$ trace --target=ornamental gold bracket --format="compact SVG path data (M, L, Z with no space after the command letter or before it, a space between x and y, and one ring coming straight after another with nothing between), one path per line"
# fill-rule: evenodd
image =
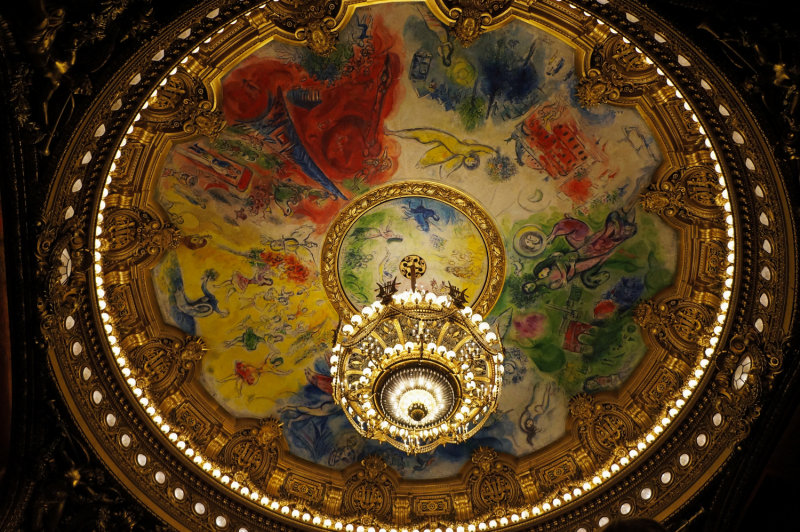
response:
M279 0L266 3L269 19L289 39L304 43L313 52L322 56L330 55L334 51L338 41L338 32L333 30L342 22L341 0Z
M148 102L148 107L142 111L141 118L136 125L153 133L159 132L167 134L184 133L188 135L201 135L215 140L227 124L221 110L216 109L209 90L202 81L182 68L175 73L167 78L165 84L158 89L156 96Z
M588 109L602 103L631 103L649 90L651 85L660 82L656 67L638 49L619 34L609 36L593 50L589 57L589 63L584 78L579 81L577 88L577 96L580 103Z
M506 17L514 0L436 0L436 4L450 21L450 26L457 39L465 47L471 45L485 31L491 26L496 24Z
M644 211L658 214L665 218L672 218L686 226L698 225L707 228L715 227L720 229L724 229L724 212L719 203L720 195L723 189L712 169L704 166L695 166L677 170L673 172L659 183L653 183L641 196L641 204Z

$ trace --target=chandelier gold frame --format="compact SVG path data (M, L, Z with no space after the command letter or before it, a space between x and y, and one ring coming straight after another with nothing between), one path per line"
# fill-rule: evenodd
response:
M343 471L330 471L290 455L274 420L237 420L225 414L193 379L204 348L201 340L183 335L160 320L148 282L148 268L180 237L164 212L148 199L157 168L170 143L218 129L219 78L240 58L275 37L302 44L329 40L363 2L326 2L319 18L301 18L287 2L265 3L208 1L201 3L143 47L96 96L90 113L80 122L56 169L37 243L37 270L46 287L41 300L42 329L55 379L76 422L108 468L139 499L170 525L183 529L214 528L220 515L234 528L380 529L426 527L467 531L492 527L590 529L620 515L669 516L706 484L749 431L781 365L796 306L797 263L792 251L797 237L778 168L755 121L734 90L695 47L644 8L624 0L606 2L541 0L529 4L498 2L499 10L481 11L477 2L428 1L429 9L468 38L470 28L488 32L514 17L544 29L577 46L576 72L583 102L635 106L656 132L668 157L643 198L643 207L661 215L680 235L680 262L675 284L638 310L652 363L638 369L619 393L579 397L572 401L566 436L543 451L518 459L480 448L458 477L435 482L404 481L382 461L370 458ZM148 112L145 108L163 81L201 90L186 92L194 96Z
M410 454L429 452L441 444L464 442L479 430L496 409L502 383L504 353L498 336L483 319L469 307L460 306L449 297L412 289L386 298L384 303L377 301L351 317L351 322L340 329L341 342L335 345L330 360L333 382L333 395L354 427L364 436L386 442ZM381 393L389 379L413 368L420 368L442 376L448 383L452 396L447 411L432 422L417 424L388 412ZM430 407L414 404L423 415L415 421L424 421Z

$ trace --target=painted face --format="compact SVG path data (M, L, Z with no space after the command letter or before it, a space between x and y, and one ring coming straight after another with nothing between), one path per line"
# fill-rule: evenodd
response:
M471 170L476 168L479 164L480 158L476 155L469 155L465 157L463 164L466 168Z
M538 251L541 247L543 243L542 236L536 233L527 233L523 238L522 245L528 250L532 252Z

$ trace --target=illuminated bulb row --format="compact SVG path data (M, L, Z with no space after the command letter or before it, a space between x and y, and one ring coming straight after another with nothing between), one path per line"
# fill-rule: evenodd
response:
M419 308L424 300L428 307L436 309L449 308L452 300L447 296L438 296L432 292L425 293L418 291L405 291L401 293L392 295L395 305L407 308ZM384 307L381 303L376 301L370 306L364 307L360 314L354 314L350 319L351 323L342 326L341 331L345 337L354 335L366 321L376 321L381 315ZM473 314L471 307L466 307L460 311L464 316L469 318L489 345L499 341L496 333L492 332L490 324L484 321L480 314Z
M402 306L411 305L419 305L424 301L427 305L435 308L448 307L450 306L451 302L449 297L444 295L438 295L432 292L428 292L416 290L414 291L406 290L406 291L394 294L392 298L395 304Z

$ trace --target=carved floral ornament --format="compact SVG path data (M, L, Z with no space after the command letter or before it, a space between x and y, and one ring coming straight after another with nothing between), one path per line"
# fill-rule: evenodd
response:
M621 394L580 395L571 400L567 436L548 448L519 459L479 447L460 475L433 485L404 480L387 463L373 456L340 471L321 469L290 455L277 420L234 419L220 410L195 382L194 372L205 353L203 340L178 334L158 317L145 282L153 262L185 237L146 198L162 147L178 138L218 134L223 124L216 101L217 66L275 36L304 44L319 54L332 51L337 33L358 2L315 2L311 10L289 0L267 4L206 2L187 28L165 32L138 54L130 65L97 96L96 112L83 120L61 162L40 228L37 261L49 290L39 298L43 333L60 390L109 467L165 521L183 530L211 527L217 517L246 529L308 527L339 530L474 530L487 528L565 526L561 516L570 512L570 527L591 527L619 513L620 494L637 502L635 516L663 515L678 509L673 485L689 486L708 470L673 466L680 452L692 452L699 464L721 463L748 430L779 369L791 321L796 273L788 268L794 236L788 207L771 153L733 91L695 49L675 36L656 47L655 30L662 39L672 34L641 7L546 1L531 2L525 12L509 2L429 2L428 6L466 45L510 16L530 21L580 45L578 96L587 107L600 103L637 104L674 156L659 170L641 200L642 208L659 215L680 234L681 261L674 285L635 310L654 363L637 373ZM124 116L114 115L111 103L120 98L149 104ZM145 63L159 48L178 58L175 64ZM731 117L728 122L712 113L723 101Z

